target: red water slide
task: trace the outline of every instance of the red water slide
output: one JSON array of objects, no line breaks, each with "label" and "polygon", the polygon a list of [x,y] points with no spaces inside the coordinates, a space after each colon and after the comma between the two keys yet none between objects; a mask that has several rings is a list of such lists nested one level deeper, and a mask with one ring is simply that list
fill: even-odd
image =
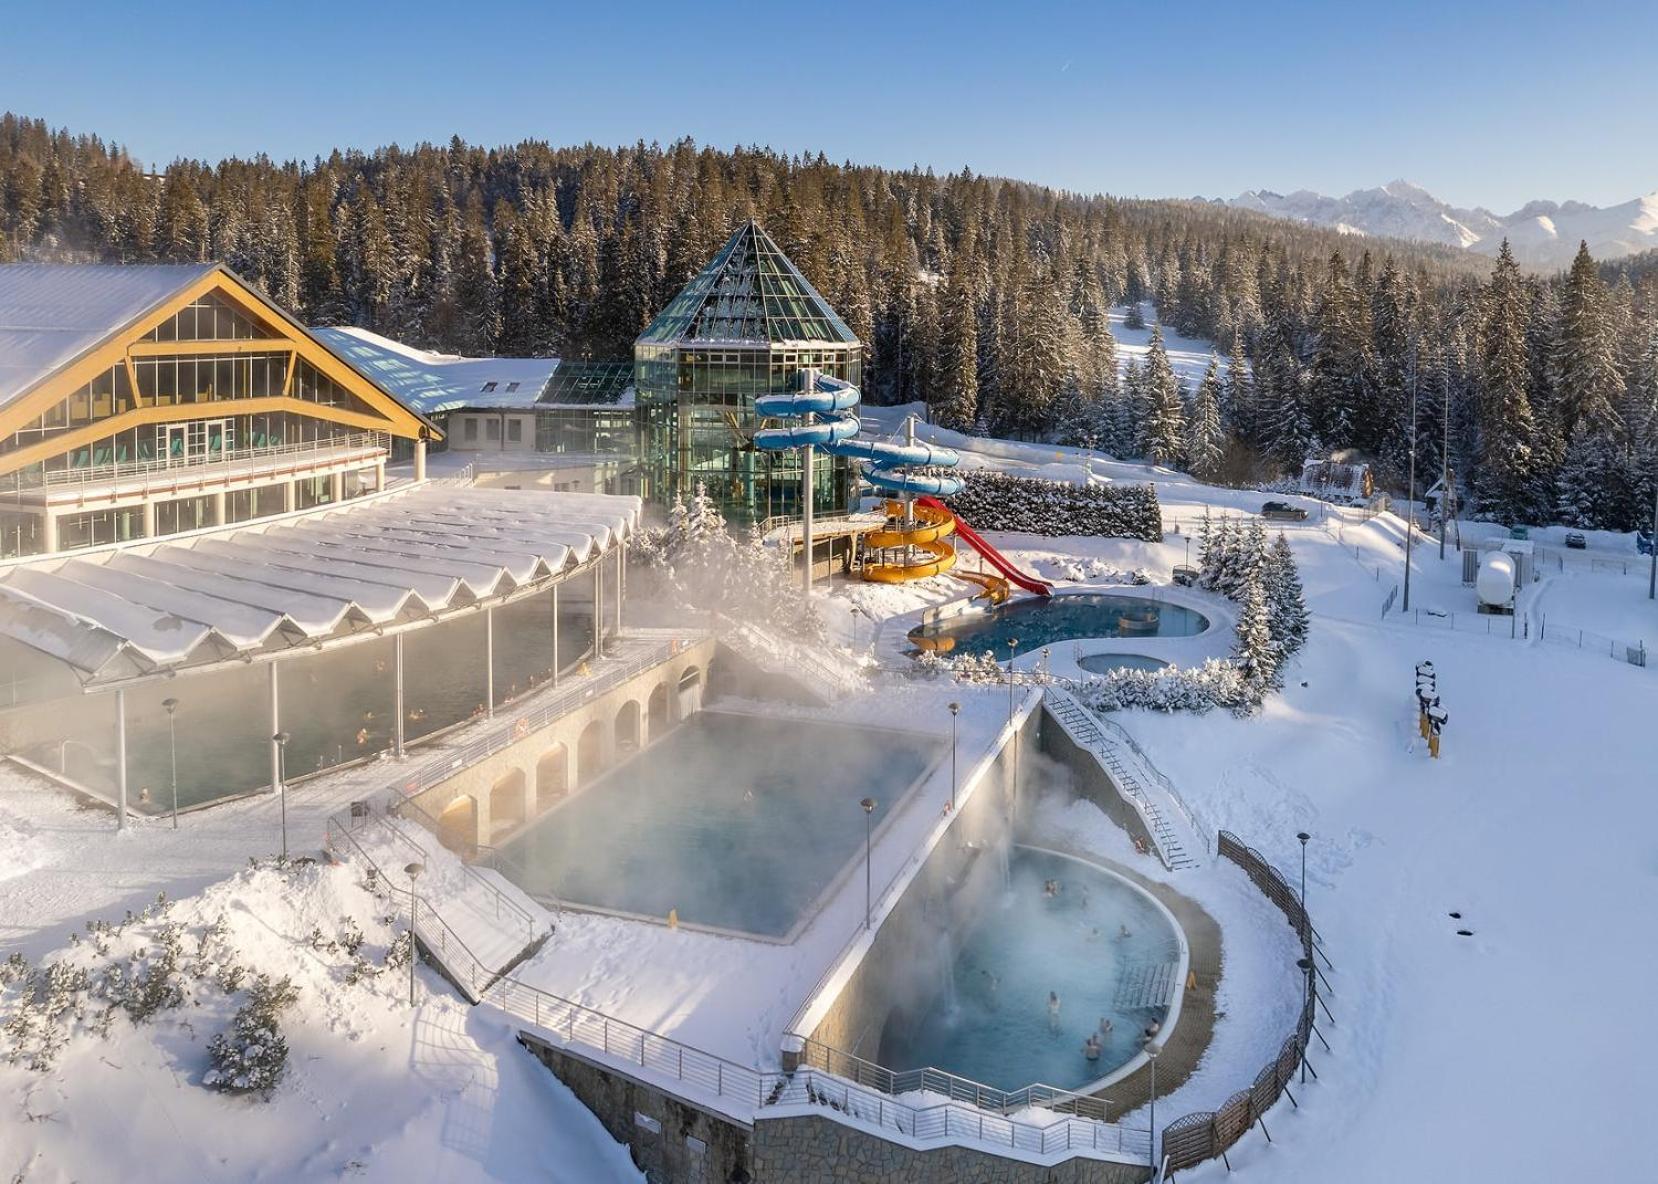
[{"label": "red water slide", "polygon": [[1053,589],[1049,584],[1023,573],[1009,562],[1003,555],[987,542],[963,520],[938,499],[930,496],[923,496],[916,499],[918,504],[941,510],[951,515],[955,522],[958,535],[977,551],[1003,576],[1016,585],[1034,594],[1044,597],[1051,597]]}]

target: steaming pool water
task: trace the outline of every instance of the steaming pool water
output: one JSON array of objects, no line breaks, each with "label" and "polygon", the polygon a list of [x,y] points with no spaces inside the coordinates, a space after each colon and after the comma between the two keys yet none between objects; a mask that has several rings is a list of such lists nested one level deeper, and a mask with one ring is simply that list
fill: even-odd
[{"label": "steaming pool water", "polygon": [[876,829],[903,800],[942,749],[926,736],[880,729],[704,710],[546,815],[505,846],[501,870],[531,894],[552,895],[569,904],[660,919],[676,909],[680,921],[774,938],[790,935],[841,870],[863,855],[866,820],[859,801],[869,795],[878,803],[870,819]]},{"label": "steaming pool water", "polygon": [[1010,639],[1016,639],[1015,655],[1024,654],[1058,642],[1083,638],[1128,637],[1185,637],[1202,633],[1210,626],[1207,617],[1185,606],[1132,595],[1099,593],[1063,593],[1049,599],[1021,598],[985,612],[954,618],[911,630],[909,638],[918,648],[939,651],[991,652],[1005,660]]},{"label": "steaming pool water", "polygon": [[[1010,856],[1007,888],[955,938],[953,973],[921,1016],[894,1015],[883,1037],[880,1062],[896,1070],[932,1067],[1009,1091],[1037,1083],[1075,1090],[1107,1076],[1140,1053],[1140,1036],[1149,1020],[1164,1018],[1164,1009],[1135,1006],[1155,972],[1176,977],[1182,941],[1167,915],[1142,892],[1120,878],[1084,862],[1030,848],[1016,847]],[[1085,1058],[1082,1044],[1104,1017],[1113,1023],[1097,1061]],[[1048,992],[1059,995],[1058,1019],[1050,1020]],[[1062,887],[1057,897],[1046,896],[1043,884],[1056,879]]]}]

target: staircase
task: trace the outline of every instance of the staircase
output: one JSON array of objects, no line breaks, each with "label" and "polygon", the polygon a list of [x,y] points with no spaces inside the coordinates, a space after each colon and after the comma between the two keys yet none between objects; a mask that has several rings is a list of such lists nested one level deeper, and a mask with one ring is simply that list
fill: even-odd
[{"label": "staircase", "polygon": [[1184,834],[1171,817],[1173,810],[1160,807],[1156,793],[1131,769],[1131,761],[1120,744],[1101,728],[1091,712],[1082,706],[1070,693],[1055,685],[1049,685],[1045,690],[1045,706],[1077,745],[1090,753],[1107,772],[1115,786],[1141,817],[1159,857],[1170,871],[1200,866],[1190,851],[1198,849],[1190,834]]}]

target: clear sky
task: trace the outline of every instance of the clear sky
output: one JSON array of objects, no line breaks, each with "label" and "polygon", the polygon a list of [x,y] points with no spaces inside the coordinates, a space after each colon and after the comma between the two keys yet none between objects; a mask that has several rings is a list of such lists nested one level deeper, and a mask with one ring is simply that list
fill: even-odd
[{"label": "clear sky", "polygon": [[0,106],[124,144],[145,163],[263,152],[281,160],[345,148],[461,137],[487,146],[535,137],[556,143],[694,140],[716,146],[753,143],[868,163],[1007,175],[1077,190],[1148,196],[1231,196],[1248,187],[1343,193],[1403,176],[1451,202],[1508,211],[1533,197],[1615,203],[1658,188],[1658,1],[1596,0],[1593,4],[1453,2],[1324,3],[993,0],[774,3],[588,0],[582,4],[408,0],[396,5],[300,0],[277,4],[0,0]]}]

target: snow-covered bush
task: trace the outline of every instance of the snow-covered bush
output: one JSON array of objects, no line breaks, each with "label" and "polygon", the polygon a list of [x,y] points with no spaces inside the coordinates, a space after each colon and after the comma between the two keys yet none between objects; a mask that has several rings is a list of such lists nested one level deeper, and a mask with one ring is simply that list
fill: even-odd
[{"label": "snow-covered bush", "polygon": [[961,494],[946,500],[951,508],[977,530],[1013,531],[1048,536],[1120,537],[1159,542],[1162,536],[1161,508],[1153,485],[1084,485],[1013,476],[997,472],[964,472],[965,486]]},{"label": "snow-covered bush", "polygon": [[1310,620],[1302,585],[1290,546],[1282,531],[1269,547],[1264,527],[1258,519],[1239,521],[1227,516],[1215,522],[1206,511],[1199,529],[1200,586],[1232,599],[1240,605],[1233,655],[1250,683],[1261,693],[1279,684],[1281,666],[1305,643]]},{"label": "snow-covered bush", "polygon": [[641,532],[629,546],[636,594],[682,613],[717,613],[732,619],[765,626],[785,636],[816,642],[824,637],[824,621],[802,591],[788,547],[768,545],[755,528],[739,543],[713,500],[700,482],[689,504],[676,499],[665,528]]},{"label": "snow-covered bush", "polygon": [[1165,711],[1185,710],[1202,714],[1217,707],[1246,715],[1259,701],[1236,663],[1219,659],[1212,659],[1196,667],[1167,667],[1157,670],[1122,668],[1085,680],[1077,691],[1077,698],[1096,713],[1141,708]]},{"label": "snow-covered bush", "polygon": [[248,987],[247,1000],[235,1015],[229,1032],[215,1035],[208,1045],[212,1066],[203,1077],[203,1083],[211,1088],[226,1092],[268,1094],[279,1082],[287,1064],[288,1048],[279,1026],[279,1014],[298,999],[298,991],[287,977],[273,982],[268,976],[260,975]]}]

